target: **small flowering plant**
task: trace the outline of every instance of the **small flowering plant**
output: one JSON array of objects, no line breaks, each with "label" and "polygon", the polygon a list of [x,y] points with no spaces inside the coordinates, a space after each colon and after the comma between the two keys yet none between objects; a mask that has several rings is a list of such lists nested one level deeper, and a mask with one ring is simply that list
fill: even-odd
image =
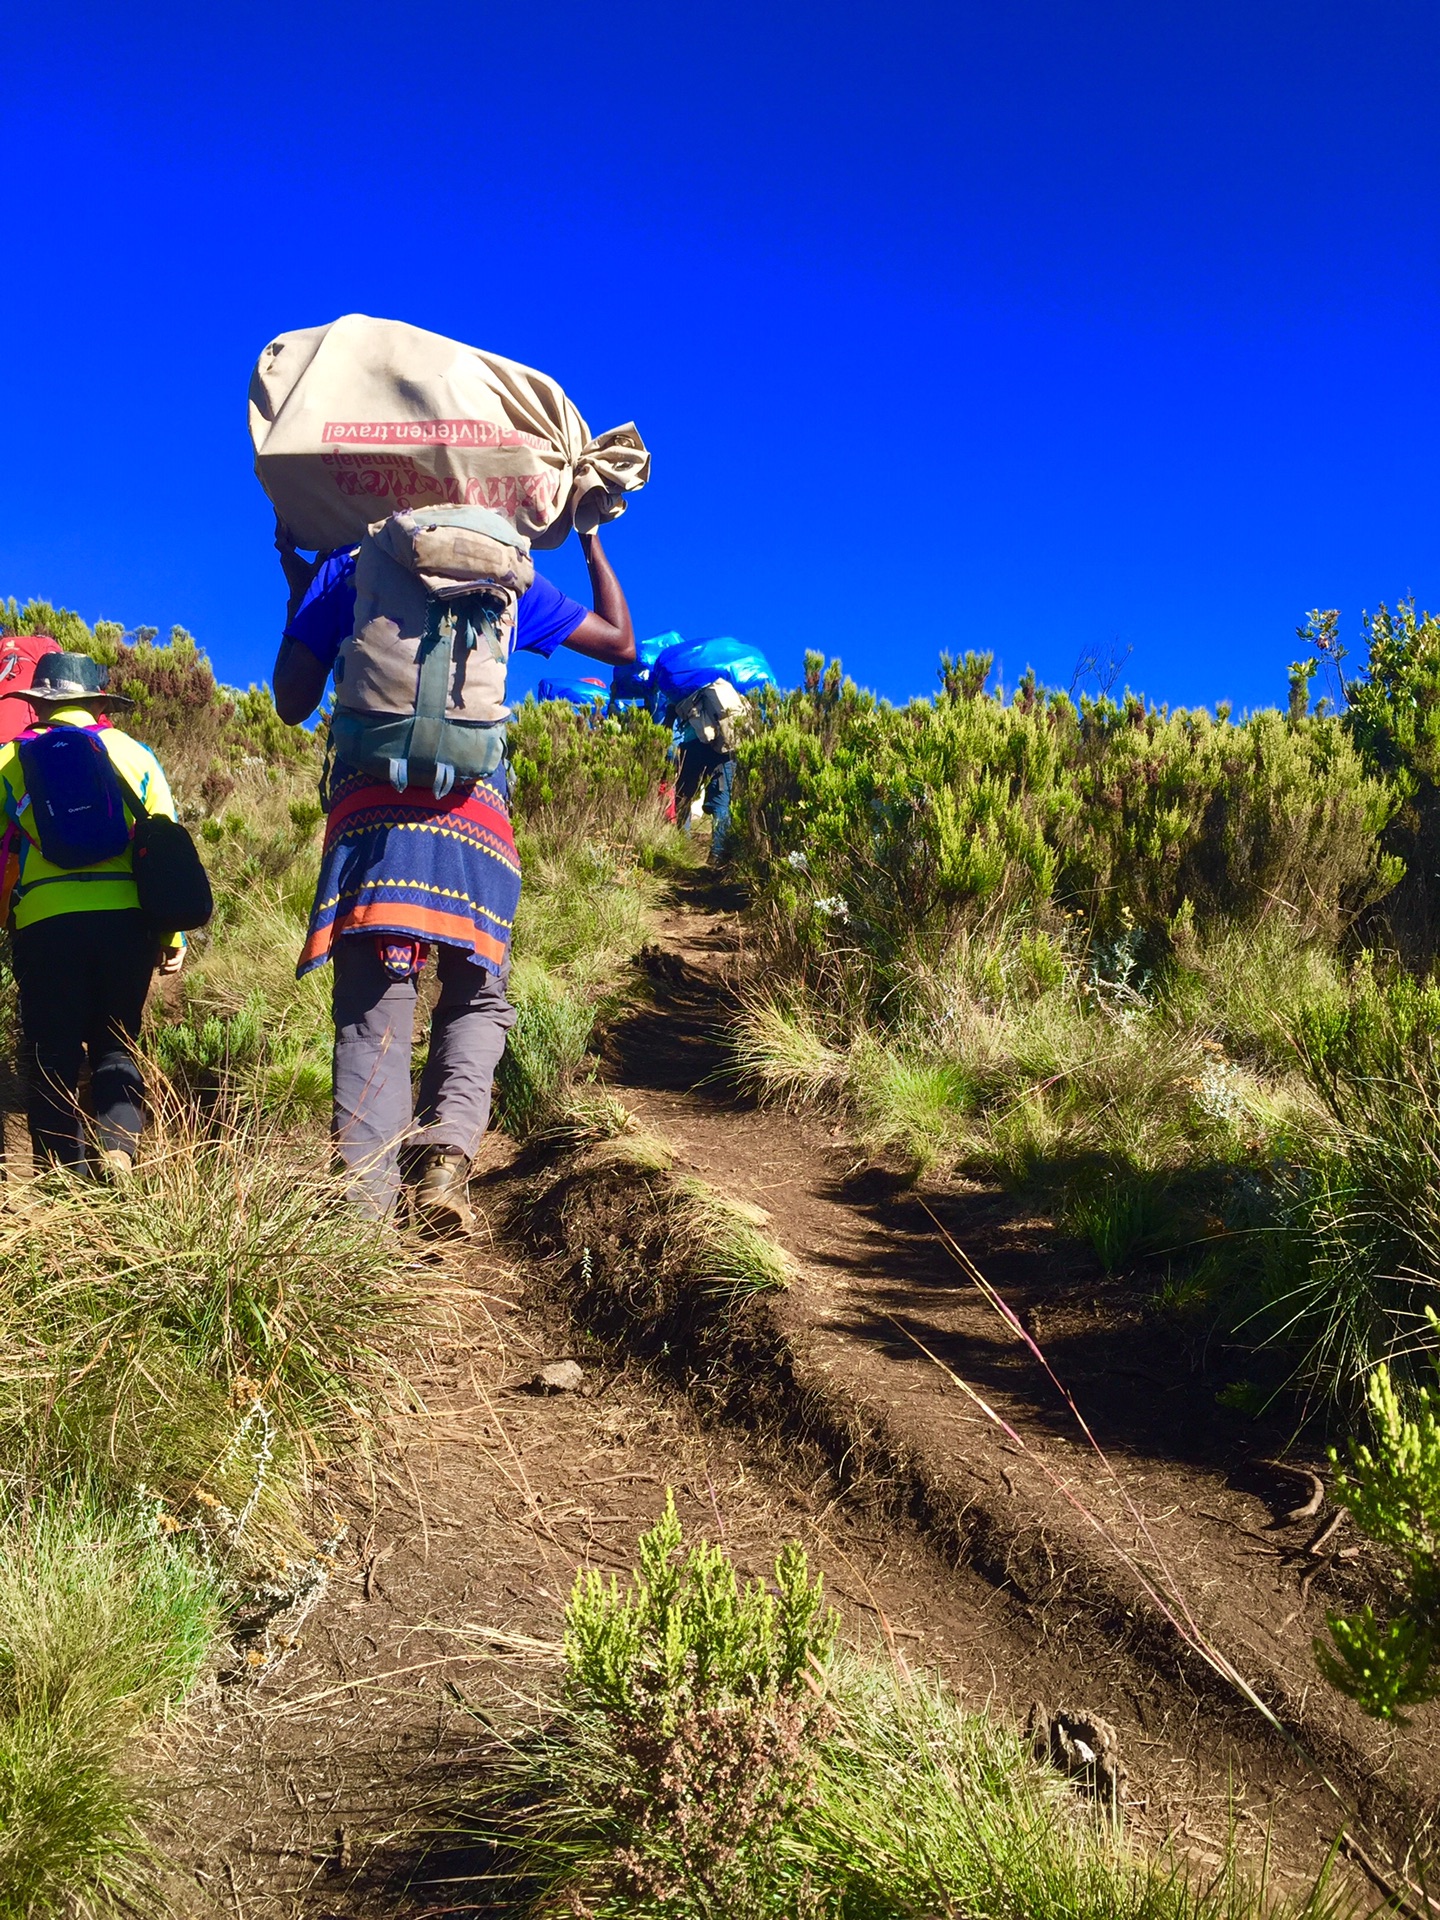
[{"label": "small flowering plant", "polygon": [[619,1891],[657,1904],[698,1896],[716,1911],[764,1911],[787,1824],[812,1791],[816,1749],[832,1725],[823,1682],[835,1645],[837,1619],[797,1542],[786,1544],[775,1564],[773,1585],[741,1579],[724,1548],[703,1542],[686,1549],[671,1493],[661,1517],[639,1543],[640,1566],[627,1591],[592,1570],[578,1578],[567,1609],[565,1640],[568,1703],[574,1713],[596,1721],[619,1770],[612,1862]]}]

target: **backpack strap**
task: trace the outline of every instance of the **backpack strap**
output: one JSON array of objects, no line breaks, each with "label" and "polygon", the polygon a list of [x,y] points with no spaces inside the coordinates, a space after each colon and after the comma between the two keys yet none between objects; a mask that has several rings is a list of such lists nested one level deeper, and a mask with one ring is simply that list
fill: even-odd
[{"label": "backpack strap", "polygon": [[448,714],[451,676],[459,652],[473,650],[482,631],[492,658],[498,662],[506,657],[500,613],[488,597],[479,594],[448,601],[430,599],[426,629],[419,650],[419,670],[414,722],[411,728],[407,758],[390,762],[389,776],[392,785],[401,792],[412,782],[429,787],[437,800],[446,796],[455,784],[455,767],[439,758]]}]

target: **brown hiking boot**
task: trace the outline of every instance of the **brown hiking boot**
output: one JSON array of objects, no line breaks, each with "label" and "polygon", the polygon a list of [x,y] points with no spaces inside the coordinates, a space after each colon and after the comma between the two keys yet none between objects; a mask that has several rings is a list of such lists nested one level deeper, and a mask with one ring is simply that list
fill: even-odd
[{"label": "brown hiking boot", "polygon": [[129,1151],[122,1149],[109,1149],[99,1153],[95,1177],[102,1183],[113,1186],[126,1185],[134,1176],[134,1157]]},{"label": "brown hiking boot", "polygon": [[416,1219],[434,1235],[449,1237],[467,1235],[473,1227],[473,1216],[468,1199],[469,1159],[456,1149],[438,1148],[427,1152],[413,1191],[413,1208]]}]

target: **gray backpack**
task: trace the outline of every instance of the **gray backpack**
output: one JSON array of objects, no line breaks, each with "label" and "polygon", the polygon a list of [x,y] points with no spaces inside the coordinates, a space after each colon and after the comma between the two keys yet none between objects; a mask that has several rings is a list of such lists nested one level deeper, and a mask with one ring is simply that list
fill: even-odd
[{"label": "gray backpack", "polygon": [[687,728],[692,737],[728,756],[736,754],[752,716],[747,702],[723,676],[677,702],[671,709],[671,718]]},{"label": "gray backpack", "polygon": [[336,698],[329,729],[332,749],[338,761],[403,790],[408,786],[427,787],[440,799],[459,781],[493,773],[503,756],[508,709],[504,703],[508,659],[518,600],[535,579],[528,540],[499,515],[481,507],[440,507],[401,512],[372,525],[356,556],[356,608],[352,635],[342,646],[335,668]]}]

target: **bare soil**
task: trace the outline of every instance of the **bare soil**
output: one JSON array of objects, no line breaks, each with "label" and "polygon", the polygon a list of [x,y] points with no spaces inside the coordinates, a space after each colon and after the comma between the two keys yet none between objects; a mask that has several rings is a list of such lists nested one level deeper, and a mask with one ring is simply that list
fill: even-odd
[{"label": "bare soil", "polygon": [[[980,1702],[990,1694],[1005,1605],[984,1580],[953,1568],[922,1538],[839,1500],[823,1462],[788,1472],[762,1437],[704,1425],[686,1397],[528,1306],[530,1275],[501,1248],[473,1255],[443,1304],[462,1316],[411,1373],[423,1402],[363,1472],[332,1472],[330,1491],[351,1522],[346,1558],[295,1650],[248,1682],[209,1688],[155,1758],[167,1786],[153,1831],[174,1864],[167,1888],[177,1913],[340,1920],[340,1916],[479,1914],[482,1861],[458,1840],[467,1790],[484,1768],[487,1710],[521,1711],[553,1681],[562,1608],[578,1569],[629,1570],[637,1535],[654,1522],[670,1485],[687,1531],[722,1539],[747,1574],[767,1572],[782,1541],[806,1542],[856,1645],[937,1667]],[[1186,1806],[1220,1838],[1226,1817],[1220,1783],[1208,1773],[1180,1790]],[[577,1393],[537,1394],[530,1384],[542,1364],[577,1358],[585,1376]],[[482,1184],[499,1199],[512,1176],[498,1142]]]}]

